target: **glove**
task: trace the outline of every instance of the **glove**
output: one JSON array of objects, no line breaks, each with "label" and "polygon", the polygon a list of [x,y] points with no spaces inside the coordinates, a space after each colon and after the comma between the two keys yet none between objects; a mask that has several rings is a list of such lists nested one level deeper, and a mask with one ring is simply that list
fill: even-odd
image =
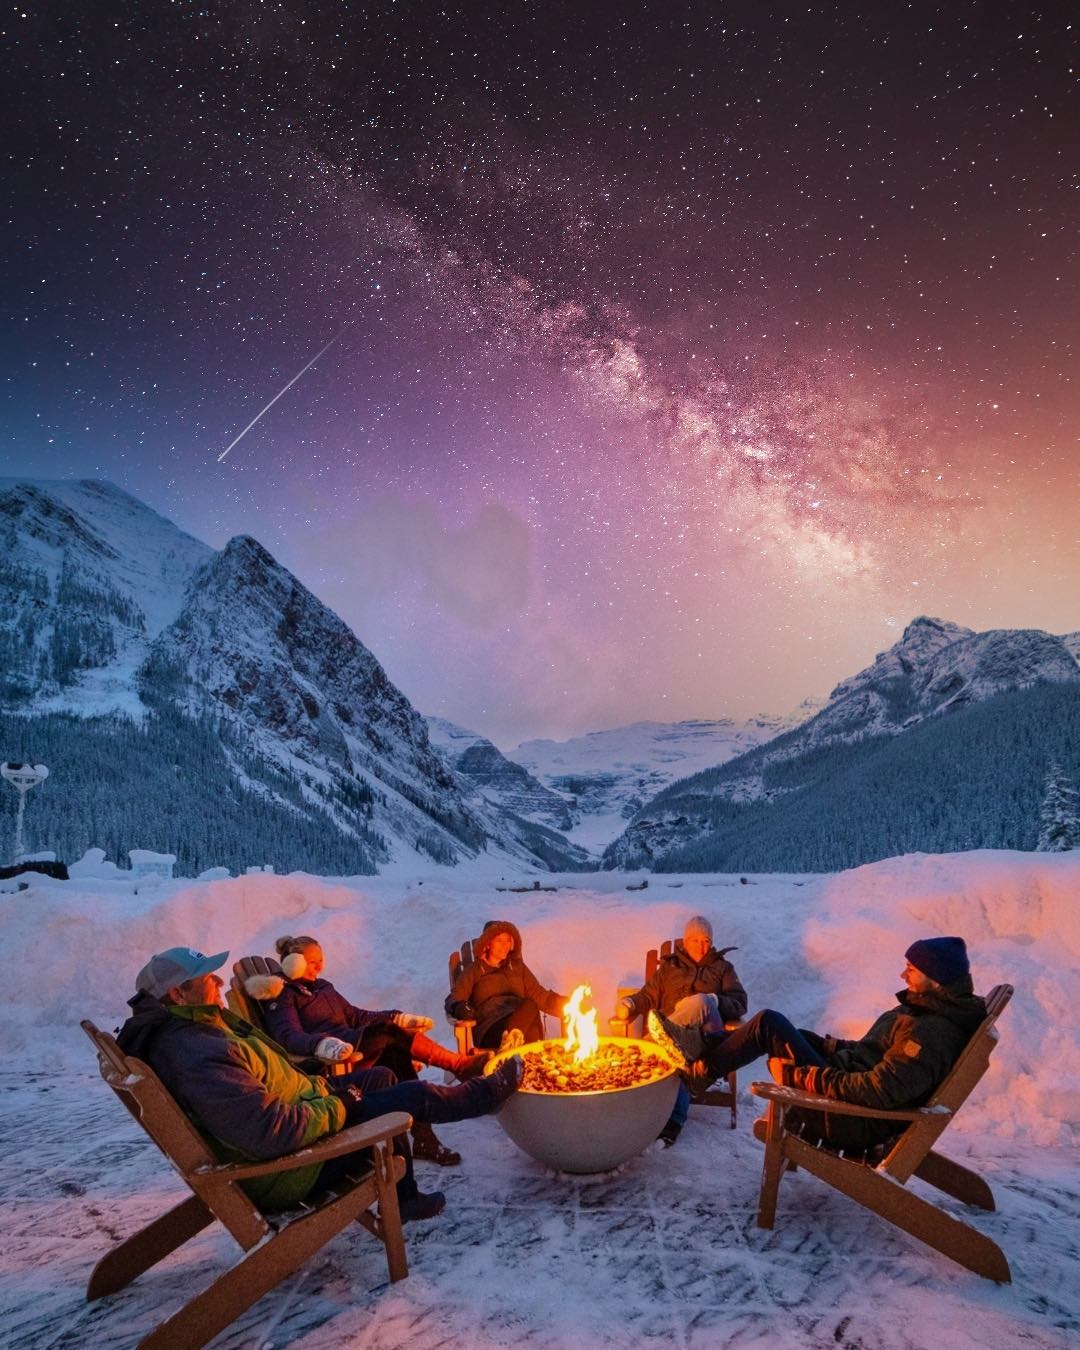
[{"label": "glove", "polygon": [[468,1003],[463,1001],[451,1002],[448,1001],[446,1010],[449,1017],[455,1021],[461,1021],[472,1020],[474,1016],[473,1011]]},{"label": "glove", "polygon": [[395,1012],[391,1020],[395,1025],[406,1032],[425,1032],[433,1028],[434,1024],[433,1020],[425,1016],[402,1012]]},{"label": "glove", "polygon": [[315,1048],[315,1057],[330,1062],[341,1062],[351,1057],[354,1053],[354,1047],[341,1039],[332,1037],[326,1037],[319,1041]]},{"label": "glove", "polygon": [[616,1005],[615,1018],[628,1021],[635,1016],[634,1004],[631,998],[625,997],[618,1000]]}]

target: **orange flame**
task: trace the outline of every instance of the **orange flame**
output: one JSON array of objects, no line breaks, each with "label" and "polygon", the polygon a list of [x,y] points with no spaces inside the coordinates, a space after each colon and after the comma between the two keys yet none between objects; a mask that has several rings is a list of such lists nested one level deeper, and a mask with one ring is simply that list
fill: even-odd
[{"label": "orange flame", "polygon": [[582,1004],[586,997],[591,997],[591,987],[587,985],[580,985],[573,991],[568,1000],[563,1014],[567,1027],[567,1036],[564,1043],[567,1053],[571,1055],[576,1062],[583,1062],[596,1053],[599,1047],[599,1036],[596,1010],[592,1009],[587,1012],[583,1011]]}]

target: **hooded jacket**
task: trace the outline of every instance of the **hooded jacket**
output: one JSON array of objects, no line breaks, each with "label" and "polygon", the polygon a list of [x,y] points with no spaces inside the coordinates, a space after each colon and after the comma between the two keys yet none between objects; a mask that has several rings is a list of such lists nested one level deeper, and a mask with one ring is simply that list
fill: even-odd
[{"label": "hooded jacket", "polygon": [[[123,1052],[145,1060],[188,1116],[208,1138],[223,1161],[271,1159],[292,1152],[340,1130],[345,1122],[345,1105],[330,1093],[326,1080],[299,1072],[275,1043],[245,1021],[219,1006],[167,1006],[145,992],[129,1000],[133,1011],[116,1038]],[[283,1209],[295,1205],[313,1188],[320,1168],[318,1164],[240,1183],[255,1202],[265,1209]]]},{"label": "hooded jacket", "polygon": [[[515,1011],[526,998],[532,999],[542,1012],[561,1017],[566,998],[542,986],[523,961],[521,936],[516,926],[508,921],[493,921],[485,925],[482,935],[472,942],[476,960],[460,968],[445,1003],[447,1016],[455,1020],[475,1018],[474,1040],[481,1044],[492,1025]],[[482,948],[501,933],[508,933],[515,944],[501,965],[489,965],[479,954]]]},{"label": "hooded jacket", "polygon": [[[838,1042],[825,1067],[797,1066],[793,1071],[793,1084],[815,1094],[883,1110],[910,1109],[923,1105],[943,1081],[987,1013],[985,1001],[974,994],[970,975],[951,985],[920,993],[903,990],[896,995],[899,1006],[881,1015],[860,1040]],[[806,1112],[803,1119],[812,1120],[823,1138],[838,1148],[867,1149],[896,1134],[893,1122]]]},{"label": "hooded jacket", "polygon": [[334,1036],[360,1048],[364,1033],[369,1027],[389,1025],[397,1010],[370,1011],[353,1006],[328,980],[320,978],[313,980],[287,980],[279,995],[259,1004],[269,1036],[292,1054],[312,1056],[323,1037]]},{"label": "hooded jacket", "polygon": [[716,994],[719,1014],[726,1021],[734,1021],[743,1017],[747,1010],[747,995],[740,982],[733,966],[725,957],[735,947],[718,950],[711,946],[700,963],[692,961],[679,938],[670,954],[659,961],[651,979],[631,997],[633,1016],[641,1016],[654,1009],[668,1016],[682,998],[697,994]]}]

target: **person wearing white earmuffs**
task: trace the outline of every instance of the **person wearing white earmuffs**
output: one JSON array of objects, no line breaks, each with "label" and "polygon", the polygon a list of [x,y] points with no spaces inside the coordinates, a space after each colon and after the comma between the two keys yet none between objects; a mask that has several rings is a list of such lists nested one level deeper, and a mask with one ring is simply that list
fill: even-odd
[{"label": "person wearing white earmuffs", "polygon": [[[462,1081],[481,1072],[489,1054],[462,1055],[444,1048],[426,1034],[435,1025],[429,1017],[394,1009],[370,1010],[354,1006],[321,974],[325,961],[320,943],[310,935],[280,937],[275,944],[285,977],[253,976],[244,982],[247,993],[259,1000],[267,1033],[290,1053],[314,1056],[328,1062],[347,1061],[359,1067],[389,1068],[401,1082],[418,1078],[414,1061],[448,1070]],[[413,1130],[413,1157],[446,1166],[459,1164],[461,1155],[439,1142],[430,1123],[417,1121]]]}]

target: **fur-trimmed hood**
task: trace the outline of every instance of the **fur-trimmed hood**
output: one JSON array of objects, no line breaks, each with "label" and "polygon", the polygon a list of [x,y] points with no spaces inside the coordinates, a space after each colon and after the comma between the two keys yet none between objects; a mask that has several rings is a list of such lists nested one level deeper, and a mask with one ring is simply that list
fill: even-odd
[{"label": "fur-trimmed hood", "polygon": [[512,938],[514,944],[509,955],[508,959],[522,959],[523,945],[519,929],[512,922],[499,920],[491,920],[486,922],[480,936],[473,940],[473,949],[476,957],[481,959],[483,949],[498,936],[503,933],[509,934]]}]

